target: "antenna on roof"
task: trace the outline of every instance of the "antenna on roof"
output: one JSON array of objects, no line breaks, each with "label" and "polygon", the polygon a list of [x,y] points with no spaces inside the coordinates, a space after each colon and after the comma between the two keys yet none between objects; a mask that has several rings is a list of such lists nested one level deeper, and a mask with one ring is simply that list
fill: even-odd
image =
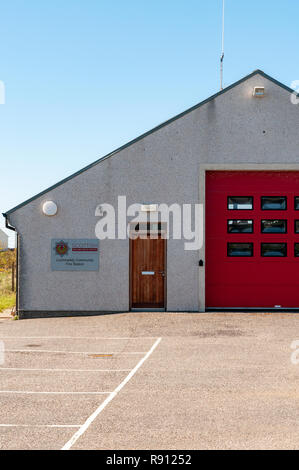
[{"label": "antenna on roof", "polygon": [[225,23],[224,22],[225,4],[225,0],[223,0],[223,4],[222,19],[222,49],[220,61],[220,89],[223,90],[223,71],[224,53],[224,27]]}]

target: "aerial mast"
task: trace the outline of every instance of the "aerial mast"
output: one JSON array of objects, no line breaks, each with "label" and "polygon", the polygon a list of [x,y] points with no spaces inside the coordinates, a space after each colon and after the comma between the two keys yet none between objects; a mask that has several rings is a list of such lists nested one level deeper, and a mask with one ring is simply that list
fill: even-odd
[{"label": "aerial mast", "polygon": [[225,0],[223,0],[222,17],[222,49],[220,61],[220,89],[223,90],[223,72],[224,54],[224,27],[225,23],[224,22],[225,4]]}]

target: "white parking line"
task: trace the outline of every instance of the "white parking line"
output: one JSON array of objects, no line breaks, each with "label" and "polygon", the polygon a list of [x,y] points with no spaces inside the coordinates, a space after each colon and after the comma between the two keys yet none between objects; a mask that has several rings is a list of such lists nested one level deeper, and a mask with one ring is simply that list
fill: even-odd
[{"label": "white parking line", "polygon": [[54,369],[50,369],[30,368],[6,368],[0,367],[0,371],[3,370],[10,371],[8,370],[15,371],[31,371],[50,372],[101,372],[128,372],[132,369]]},{"label": "white parking line", "polygon": [[95,337],[85,336],[87,337],[79,336],[74,336],[76,337],[68,336],[1,336],[1,339],[76,339],[80,340],[82,339],[103,340],[123,340],[144,339],[156,339],[156,337],[103,337]]},{"label": "white parking line", "polygon": [[16,391],[12,390],[4,391],[0,390],[0,394],[29,394],[27,395],[36,394],[44,394],[65,395],[108,395],[112,393],[112,392],[107,391],[107,392],[102,391],[96,392],[97,391],[92,392],[88,392],[82,391],[83,392],[65,391]]},{"label": "white parking line", "polygon": [[96,352],[92,351],[88,352],[84,351],[85,352],[75,351],[56,351],[50,350],[30,349],[5,349],[5,353],[10,352],[15,352],[24,353],[22,352],[31,353],[42,353],[63,354],[73,354],[94,355],[136,355],[145,354],[145,352],[130,352],[112,351],[114,352],[108,351],[104,352],[100,351],[101,352],[97,351]]},{"label": "white parking line", "polygon": [[82,425],[38,425],[16,424],[0,424],[0,428],[3,427],[23,427],[27,428],[32,427],[45,428],[43,427],[50,428],[78,428]]},{"label": "white parking line", "polygon": [[131,379],[135,375],[138,370],[143,364],[150,356],[156,348],[160,342],[162,338],[158,338],[155,342],[151,348],[146,354],[131,371],[127,376],[116,389],[112,392],[110,394],[104,401],[85,422],[67,443],[63,446],[62,450],[69,450],[76,442],[85,432],[91,424],[96,418],[105,408],[121,390]]}]

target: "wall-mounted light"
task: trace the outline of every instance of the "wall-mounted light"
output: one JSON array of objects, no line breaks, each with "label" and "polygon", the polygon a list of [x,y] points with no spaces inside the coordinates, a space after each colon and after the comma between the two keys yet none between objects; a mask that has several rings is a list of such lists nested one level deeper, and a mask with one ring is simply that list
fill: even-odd
[{"label": "wall-mounted light", "polygon": [[158,209],[158,205],[156,204],[141,204],[141,212],[156,212]]},{"label": "wall-mounted light", "polygon": [[47,201],[43,203],[42,210],[44,215],[49,216],[55,216],[57,213],[58,208],[56,203],[52,201]]},{"label": "wall-mounted light", "polygon": [[254,97],[261,98],[265,96],[265,88],[260,86],[256,86],[255,88],[254,86],[253,95]]}]

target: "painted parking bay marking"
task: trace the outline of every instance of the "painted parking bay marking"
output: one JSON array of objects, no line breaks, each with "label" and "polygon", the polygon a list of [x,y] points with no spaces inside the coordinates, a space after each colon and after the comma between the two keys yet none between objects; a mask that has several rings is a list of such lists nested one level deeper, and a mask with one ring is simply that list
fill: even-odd
[{"label": "painted parking bay marking", "polygon": [[151,348],[132,370],[114,391],[110,393],[108,397],[104,401],[85,422],[66,444],[63,446],[62,450],[69,450],[76,442],[85,432],[96,418],[105,408],[117,395],[122,389],[131,379],[135,375],[138,370],[154,351],[160,343],[162,338],[158,338],[155,342]]},{"label": "painted parking bay marking", "polygon": [[36,353],[57,354],[78,354],[87,356],[94,355],[141,355],[146,353],[144,352],[145,351],[141,352],[140,351],[136,352],[124,352],[120,351],[108,352],[99,352],[69,351],[65,351],[61,350],[57,351],[49,350],[44,350],[36,349],[32,350],[28,349],[6,349],[6,352],[21,353]]}]

